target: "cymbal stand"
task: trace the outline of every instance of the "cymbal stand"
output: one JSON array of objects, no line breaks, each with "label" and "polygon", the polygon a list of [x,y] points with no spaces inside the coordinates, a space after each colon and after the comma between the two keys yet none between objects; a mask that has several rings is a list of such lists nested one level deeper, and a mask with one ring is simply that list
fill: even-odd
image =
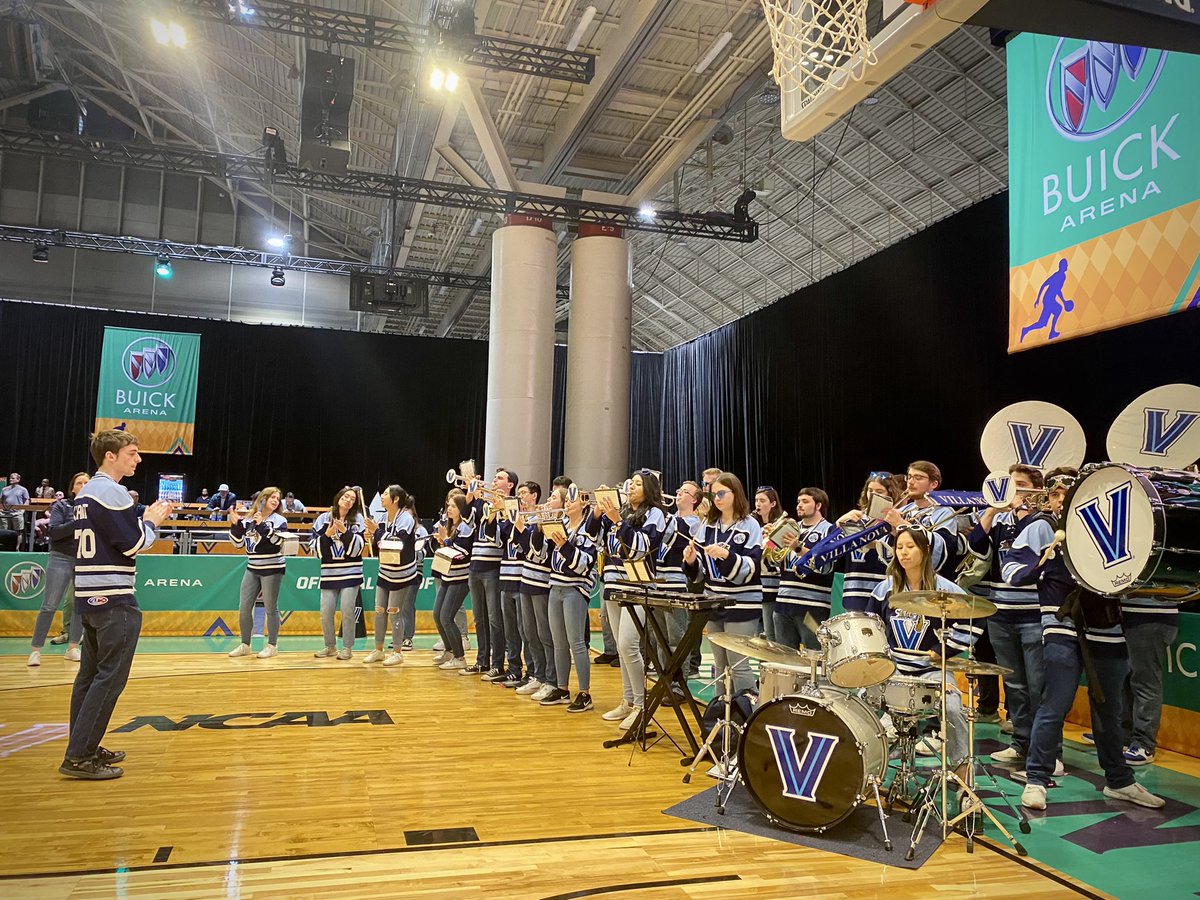
[{"label": "cymbal stand", "polygon": [[[738,779],[736,761],[731,761],[731,732],[741,736],[742,728],[732,720],[733,689],[732,666],[726,665],[723,675],[724,685],[724,715],[712,728],[683,777],[683,783],[690,783],[691,778],[706,757],[712,759],[718,769],[718,783],[716,791],[716,807],[718,814],[724,815],[726,804]],[[719,736],[721,743],[721,751],[718,756],[714,746]]]}]

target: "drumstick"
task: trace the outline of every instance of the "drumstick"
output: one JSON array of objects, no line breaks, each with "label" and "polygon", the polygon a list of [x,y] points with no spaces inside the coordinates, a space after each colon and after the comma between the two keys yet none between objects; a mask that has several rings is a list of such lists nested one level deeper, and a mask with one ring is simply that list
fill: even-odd
[{"label": "drumstick", "polygon": [[819,626],[814,616],[810,613],[806,612],[803,621],[804,627],[809,630],[812,634],[817,635]]},{"label": "drumstick", "polygon": [[1065,531],[1059,529],[1054,532],[1054,540],[1047,548],[1041,557],[1038,564],[1039,567],[1045,564],[1056,556],[1058,546],[1065,540]]}]

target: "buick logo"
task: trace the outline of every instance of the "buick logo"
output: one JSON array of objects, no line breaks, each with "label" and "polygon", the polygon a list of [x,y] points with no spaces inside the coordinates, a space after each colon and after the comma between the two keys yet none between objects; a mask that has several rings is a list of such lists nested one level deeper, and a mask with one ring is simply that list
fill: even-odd
[{"label": "buick logo", "polygon": [[122,355],[122,368],[125,375],[130,382],[140,387],[151,388],[163,386],[171,380],[176,368],[176,356],[170,345],[155,337],[143,337],[135,340],[126,347]]},{"label": "buick logo", "polygon": [[1068,52],[1064,38],[1059,40],[1047,73],[1046,102],[1048,115],[1056,130],[1065,138],[1075,141],[1092,141],[1108,135],[1126,123],[1148,99],[1164,67],[1168,52],[1101,41],[1088,41]]},{"label": "buick logo", "polygon": [[31,562],[21,562],[10,567],[5,576],[4,582],[9,594],[18,600],[27,600],[37,597],[44,590],[45,571],[42,566]]}]

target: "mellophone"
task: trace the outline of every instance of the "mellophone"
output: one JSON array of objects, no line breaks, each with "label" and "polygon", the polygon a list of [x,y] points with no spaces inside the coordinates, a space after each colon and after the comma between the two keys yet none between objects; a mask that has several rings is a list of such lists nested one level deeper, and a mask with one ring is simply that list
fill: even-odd
[{"label": "mellophone", "polygon": [[[962,821],[969,841],[973,839],[976,815],[988,815],[1022,856],[1026,852],[974,793],[974,685],[967,708],[969,777],[960,780],[944,756],[925,787],[911,796],[905,790],[916,777],[915,750],[923,723],[940,716],[940,734],[946,735],[946,693],[936,681],[898,674],[887,644],[883,619],[871,613],[849,612],[826,620],[816,628],[821,650],[795,650],[762,638],[720,633],[708,635],[711,643],[760,662],[759,696],[753,712],[742,726],[730,719],[731,676],[726,670],[726,718],[713,728],[705,744],[691,762],[685,783],[707,755],[716,762],[721,780],[716,793],[720,812],[734,786],[741,783],[762,814],[775,825],[798,832],[822,833],[838,825],[871,796],[875,798],[887,851],[892,849],[882,795],[889,758],[889,742],[880,717],[886,713],[896,734],[901,756],[888,793],[888,812],[898,798],[905,800],[916,818],[908,859],[912,858],[931,813],[950,828]],[[1008,669],[969,658],[945,659],[946,620],[987,617],[997,609],[989,601],[970,595],[926,591],[894,594],[888,604],[902,612],[940,619],[942,648],[939,661],[943,682],[951,671],[968,675],[1011,674]],[[957,817],[949,817],[945,794],[950,783],[971,799]],[[716,752],[716,742],[732,733],[739,735],[735,751],[726,739],[724,753]],[[1029,828],[1021,813],[1012,810],[1025,832]]]}]

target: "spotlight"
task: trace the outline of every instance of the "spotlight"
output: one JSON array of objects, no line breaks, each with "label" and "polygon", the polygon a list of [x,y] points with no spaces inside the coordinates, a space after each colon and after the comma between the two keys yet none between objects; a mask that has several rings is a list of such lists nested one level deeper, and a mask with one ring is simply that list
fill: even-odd
[{"label": "spotlight", "polygon": [[48,246],[42,243],[36,243],[32,252],[32,258],[35,263],[47,263],[49,260]]},{"label": "spotlight", "polygon": [[169,257],[165,254],[158,254],[155,269],[155,273],[159,278],[166,279],[170,279],[173,274],[172,263]]},{"label": "spotlight", "polygon": [[283,269],[280,267],[273,267],[272,274],[270,280],[271,286],[278,287],[283,287],[285,284],[285,277]]},{"label": "spotlight", "polygon": [[152,34],[157,43],[165,46],[169,45],[178,48],[183,48],[187,43],[187,36],[183,26],[176,22],[164,22],[158,19],[152,19],[150,25]]},{"label": "spotlight", "polygon": [[639,217],[644,220],[653,220],[656,216],[656,211],[652,205],[648,204],[642,204],[639,208]]},{"label": "spotlight", "polygon": [[430,70],[429,84],[432,90],[439,92],[444,91],[448,93],[454,93],[459,85],[460,77],[458,73],[451,69],[444,69],[439,66],[435,66]]},{"label": "spotlight", "polygon": [[267,242],[270,247],[277,249],[282,249],[289,246],[292,239],[292,235],[278,235],[278,234],[269,238]]},{"label": "spotlight", "polygon": [[447,92],[451,93],[455,92],[459,82],[459,77],[457,73],[453,71],[449,71],[446,76],[445,83],[445,88]]},{"label": "spotlight", "polygon": [[747,188],[743,192],[737,199],[734,206],[734,218],[736,224],[741,225],[750,221],[750,217],[748,211],[749,204],[755,200],[757,195],[753,189]]},{"label": "spotlight", "polygon": [[438,91],[442,90],[445,82],[445,72],[440,68],[435,66],[432,70],[430,76],[430,86],[433,90]]}]

